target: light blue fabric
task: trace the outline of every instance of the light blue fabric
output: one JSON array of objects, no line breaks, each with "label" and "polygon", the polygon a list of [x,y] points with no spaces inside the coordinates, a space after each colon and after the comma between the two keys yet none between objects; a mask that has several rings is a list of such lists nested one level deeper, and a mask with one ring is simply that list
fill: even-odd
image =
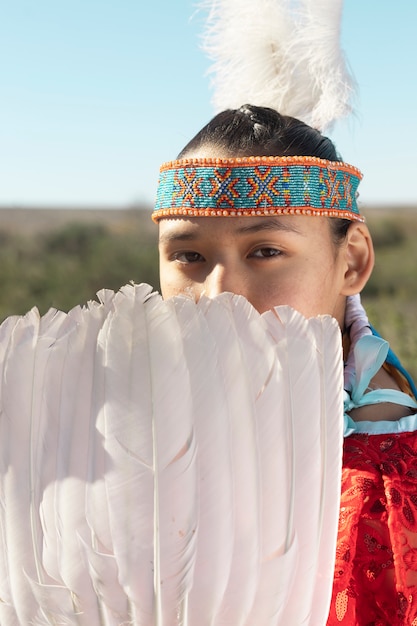
[{"label": "light blue fabric", "polygon": [[[366,392],[372,379],[387,359],[389,352],[389,344],[380,337],[373,335],[367,335],[358,340],[354,348],[355,372],[351,390],[344,390],[344,436],[346,437],[354,433],[385,434],[413,431],[417,429],[417,402],[407,394],[396,390],[388,389],[377,389]],[[416,409],[416,414],[393,421],[383,421],[371,422],[367,421],[355,422],[348,414],[352,409],[385,402],[389,402]]]},{"label": "light blue fabric", "polygon": [[383,420],[374,422],[368,421],[354,422],[350,417],[345,415],[345,425],[344,436],[347,437],[352,434],[368,434],[372,435],[385,434],[397,434],[407,432],[413,432],[417,430],[417,413],[394,421],[383,421]]}]

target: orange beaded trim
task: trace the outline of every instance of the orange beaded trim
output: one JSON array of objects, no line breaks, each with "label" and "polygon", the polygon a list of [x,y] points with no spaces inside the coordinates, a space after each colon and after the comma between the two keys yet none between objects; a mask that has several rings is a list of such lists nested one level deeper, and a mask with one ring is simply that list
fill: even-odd
[{"label": "orange beaded trim", "polygon": [[174,160],[163,163],[160,168],[160,172],[170,169],[175,169],[190,166],[210,167],[225,166],[237,166],[241,167],[259,165],[273,165],[277,166],[288,165],[319,165],[327,169],[347,171],[362,179],[362,172],[354,166],[341,161],[331,161],[317,157],[307,156],[246,156],[248,157],[218,158],[207,157],[187,158]]},{"label": "orange beaded trim", "polygon": [[164,217],[178,217],[182,216],[191,217],[230,217],[276,215],[302,215],[326,217],[336,217],[344,219],[359,221],[365,221],[364,217],[352,212],[337,210],[331,211],[327,209],[313,209],[310,207],[298,207],[294,208],[277,208],[260,210],[248,209],[230,210],[226,209],[214,210],[173,209],[162,209],[154,211],[151,218],[156,221]]},{"label": "orange beaded trim", "polygon": [[217,158],[194,158],[177,160],[165,163],[161,166],[157,200],[153,217],[154,221],[170,216],[205,217],[230,217],[268,215],[307,215],[333,217],[363,221],[356,203],[356,190],[362,176],[358,168],[342,162],[335,162],[313,157],[268,157]]}]

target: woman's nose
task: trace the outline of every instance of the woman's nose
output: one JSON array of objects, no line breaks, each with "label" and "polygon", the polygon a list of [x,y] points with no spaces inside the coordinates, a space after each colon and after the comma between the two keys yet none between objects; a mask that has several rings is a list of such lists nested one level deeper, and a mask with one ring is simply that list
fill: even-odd
[{"label": "woman's nose", "polygon": [[230,292],[241,295],[248,296],[245,292],[245,281],[238,268],[232,268],[221,264],[215,266],[206,278],[204,285],[204,291],[205,295],[211,298],[223,292]]}]

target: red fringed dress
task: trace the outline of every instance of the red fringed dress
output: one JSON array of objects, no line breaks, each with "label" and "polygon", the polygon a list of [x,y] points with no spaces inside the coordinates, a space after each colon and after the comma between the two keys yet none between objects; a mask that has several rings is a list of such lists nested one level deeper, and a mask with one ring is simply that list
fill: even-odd
[{"label": "red fringed dress", "polygon": [[394,422],[365,422],[357,424],[344,443],[341,504],[333,591],[328,626],[417,626],[417,432],[417,416],[413,415]]}]

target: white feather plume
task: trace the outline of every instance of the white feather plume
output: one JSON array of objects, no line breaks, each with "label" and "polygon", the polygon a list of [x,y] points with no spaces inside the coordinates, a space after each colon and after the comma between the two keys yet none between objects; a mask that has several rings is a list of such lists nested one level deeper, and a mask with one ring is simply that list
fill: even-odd
[{"label": "white feather plume", "polygon": [[[164,301],[146,285],[127,285],[116,294],[102,291],[99,302],[66,314],[52,311],[42,318],[35,309],[23,317],[9,318],[0,327],[0,623],[8,625],[134,626],[233,626],[324,625],[331,592],[338,507],[342,417],[340,332],[335,321],[325,317],[308,321],[287,307],[260,316],[243,297],[227,294],[197,303],[182,297]],[[302,585],[303,600],[293,595]]]},{"label": "white feather plume", "polygon": [[355,89],[355,82],[348,68],[340,43],[342,0],[225,0],[202,0],[201,7],[209,12],[202,41],[203,48],[213,61],[210,71],[212,75],[213,103],[216,111],[228,108],[237,108],[247,103],[276,109],[282,114],[296,117],[322,131],[330,128],[334,121],[350,113]]}]

